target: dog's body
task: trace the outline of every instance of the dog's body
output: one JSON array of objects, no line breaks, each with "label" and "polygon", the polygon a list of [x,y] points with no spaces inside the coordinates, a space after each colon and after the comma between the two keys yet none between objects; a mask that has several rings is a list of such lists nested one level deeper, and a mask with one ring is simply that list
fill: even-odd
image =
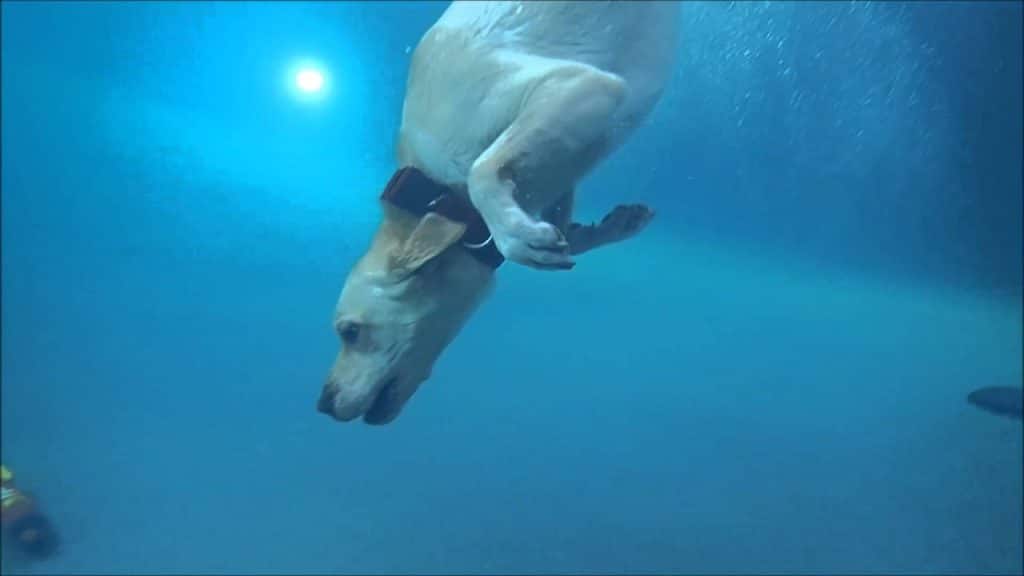
[{"label": "dog's body", "polygon": [[[412,59],[398,144],[399,165],[414,167],[469,199],[484,220],[499,251],[511,261],[542,269],[571,269],[571,255],[628,238],[643,228],[654,214],[644,206],[619,206],[595,226],[570,223],[576,183],[598,162],[617,148],[656,104],[672,70],[678,27],[677,2],[454,2],[420,41]],[[369,250],[350,275],[338,303],[337,326],[345,344],[321,396],[320,409],[344,421],[363,415],[368,423],[391,421],[430,371],[434,362],[487,291],[493,273],[457,245],[466,227],[431,213],[420,219],[386,205],[384,220]]]},{"label": "dog's body", "polygon": [[[438,180],[457,187],[469,185],[470,198],[489,225],[500,250],[511,260],[541,267],[564,267],[570,262],[555,230],[536,219],[546,219],[567,232],[575,184],[592,166],[617,147],[655,105],[671,71],[678,24],[678,4],[662,2],[569,2],[455,2],[423,37],[413,57],[399,138],[399,162],[417,167]],[[516,174],[513,178],[500,178],[500,170]]]}]

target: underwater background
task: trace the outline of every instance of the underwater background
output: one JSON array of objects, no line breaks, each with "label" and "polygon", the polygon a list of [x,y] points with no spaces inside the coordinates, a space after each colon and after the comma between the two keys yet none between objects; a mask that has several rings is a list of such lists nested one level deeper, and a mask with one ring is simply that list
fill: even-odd
[{"label": "underwater background", "polygon": [[[582,256],[571,273],[544,273],[510,264],[500,270],[497,289],[442,357],[432,377],[388,427],[337,423],[315,411],[316,398],[339,345],[330,320],[344,276],[366,245],[378,216],[377,195],[394,169],[393,151],[410,51],[446,3],[2,2],[2,457],[20,487],[36,495],[62,536],[57,557],[29,563],[2,552],[8,573],[579,573],[1022,573],[1022,422],[978,410],[964,399],[976,387],[1022,383],[1022,6],[1020,2],[686,2],[677,75],[647,125],[581,185],[579,219],[598,219],[613,203],[644,202],[659,212],[649,229],[632,241]],[[293,69],[306,59],[320,63],[328,77],[321,98],[302,97],[291,88]]]}]

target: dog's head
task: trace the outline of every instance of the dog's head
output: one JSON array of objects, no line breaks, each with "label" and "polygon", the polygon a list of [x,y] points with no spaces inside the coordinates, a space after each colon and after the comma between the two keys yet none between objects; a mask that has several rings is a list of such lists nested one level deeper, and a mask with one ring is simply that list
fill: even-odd
[{"label": "dog's head", "polygon": [[335,327],[341,342],[341,349],[324,385],[318,405],[319,410],[341,421],[348,421],[362,416],[368,424],[384,424],[393,420],[421,383],[429,377],[435,361],[458,332],[490,287],[493,271],[466,253],[458,244],[466,226],[433,213],[420,218],[385,204],[383,221],[367,253],[360,259],[347,278],[336,308]]}]

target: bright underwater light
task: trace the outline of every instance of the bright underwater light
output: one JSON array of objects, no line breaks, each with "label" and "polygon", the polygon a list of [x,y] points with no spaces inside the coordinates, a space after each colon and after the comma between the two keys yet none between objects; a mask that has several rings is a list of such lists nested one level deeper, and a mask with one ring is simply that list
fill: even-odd
[{"label": "bright underwater light", "polygon": [[315,68],[306,67],[299,70],[295,77],[295,84],[300,91],[307,93],[316,93],[322,90],[324,83],[324,76],[322,72]]},{"label": "bright underwater light", "polygon": [[286,67],[284,79],[286,83],[286,88],[293,99],[306,104],[312,104],[319,103],[329,98],[334,89],[332,76],[322,61],[311,58],[301,58],[293,61]]}]

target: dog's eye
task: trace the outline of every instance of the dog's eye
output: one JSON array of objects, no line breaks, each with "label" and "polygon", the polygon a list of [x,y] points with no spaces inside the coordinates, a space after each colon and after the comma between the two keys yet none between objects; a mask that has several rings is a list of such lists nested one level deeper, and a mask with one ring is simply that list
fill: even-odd
[{"label": "dog's eye", "polygon": [[355,323],[346,323],[339,328],[339,335],[343,342],[350,345],[358,341],[361,331],[360,325]]}]

